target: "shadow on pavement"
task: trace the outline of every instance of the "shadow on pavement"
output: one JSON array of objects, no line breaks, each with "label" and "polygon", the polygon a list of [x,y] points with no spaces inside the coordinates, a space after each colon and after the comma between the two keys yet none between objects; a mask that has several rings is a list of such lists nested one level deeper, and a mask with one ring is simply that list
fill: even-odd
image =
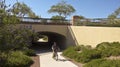
[{"label": "shadow on pavement", "polygon": [[52,52],[51,46],[44,44],[45,45],[36,44],[30,47],[30,48],[34,50],[35,50],[36,54],[39,54]]}]

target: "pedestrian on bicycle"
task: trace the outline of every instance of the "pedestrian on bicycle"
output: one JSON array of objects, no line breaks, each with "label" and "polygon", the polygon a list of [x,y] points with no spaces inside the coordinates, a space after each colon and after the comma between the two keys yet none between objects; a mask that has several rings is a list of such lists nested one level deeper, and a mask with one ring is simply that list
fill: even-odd
[{"label": "pedestrian on bicycle", "polygon": [[56,42],[54,42],[54,44],[52,46],[53,56],[52,57],[57,60],[58,60],[58,54],[57,53],[59,50],[58,45],[57,47]]}]

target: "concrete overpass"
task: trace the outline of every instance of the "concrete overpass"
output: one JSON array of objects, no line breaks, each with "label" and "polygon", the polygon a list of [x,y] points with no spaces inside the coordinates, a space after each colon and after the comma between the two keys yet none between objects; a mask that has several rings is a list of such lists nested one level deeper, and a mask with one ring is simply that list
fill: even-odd
[{"label": "concrete overpass", "polygon": [[60,46],[58,47],[65,48],[69,46],[74,45],[75,45],[76,42],[74,41],[76,41],[73,37],[73,33],[71,33],[70,29],[69,31],[70,25],[48,25],[47,23],[47,25],[36,23],[21,23],[23,24],[19,24],[16,26],[22,28],[26,28],[30,29],[35,32],[41,34],[39,35],[44,35],[48,36],[48,42],[50,43],[48,43],[50,47],[53,43],[54,42],[55,42]]},{"label": "concrete overpass", "polygon": [[[50,47],[51,46],[53,42],[57,42],[57,43],[61,48],[65,48],[69,46],[80,45],[92,45],[90,46],[94,47],[98,44],[102,42],[120,42],[120,27],[99,27],[83,26],[73,26],[69,24],[61,24],[57,25],[56,23],[52,24],[48,24],[52,21],[51,20],[47,20],[47,21],[44,20],[45,23],[37,23],[41,21],[42,20],[38,20],[34,19],[34,22],[32,19],[32,23],[31,21],[30,23],[31,19],[30,20],[29,22],[27,18],[27,22],[23,21],[25,22],[17,25],[17,26],[21,28],[27,28],[33,30],[33,31],[38,33],[44,35],[48,36],[48,41],[49,39],[48,43]],[[54,21],[57,22],[59,21]]]},{"label": "concrete overpass", "polygon": [[90,46],[94,47],[98,44],[102,42],[116,42],[116,41],[120,42],[120,28],[118,27],[96,27],[82,26],[78,26],[62,25],[44,25],[32,23],[21,23],[23,24],[19,24],[19,27],[23,28],[27,28],[39,33],[43,35],[49,36],[48,37],[50,42],[55,42],[53,41],[57,42],[58,45],[62,48],[69,47],[67,46],[80,45],[92,45]]}]

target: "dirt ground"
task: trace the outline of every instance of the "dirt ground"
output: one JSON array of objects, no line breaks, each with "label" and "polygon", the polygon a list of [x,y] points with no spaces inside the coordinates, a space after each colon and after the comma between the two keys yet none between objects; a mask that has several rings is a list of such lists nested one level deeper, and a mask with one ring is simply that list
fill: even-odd
[{"label": "dirt ground", "polygon": [[39,56],[32,56],[34,57],[30,57],[32,58],[34,62],[30,67],[40,67],[40,65]]}]

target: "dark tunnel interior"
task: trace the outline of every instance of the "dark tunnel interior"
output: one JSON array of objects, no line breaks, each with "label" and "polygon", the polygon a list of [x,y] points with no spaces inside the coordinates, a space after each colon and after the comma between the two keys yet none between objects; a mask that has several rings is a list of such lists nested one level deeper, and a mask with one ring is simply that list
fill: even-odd
[{"label": "dark tunnel interior", "polygon": [[[46,50],[51,50],[51,48],[54,42],[56,42],[57,46],[62,50],[65,49],[66,41],[66,37],[60,34],[53,32],[49,32],[46,31],[42,32],[38,32],[38,35],[41,35],[47,36],[48,40],[47,42],[36,42],[38,41],[34,42],[33,41],[33,46],[37,46],[36,50],[37,49]],[[38,36],[38,37],[39,37],[40,36]]]}]

